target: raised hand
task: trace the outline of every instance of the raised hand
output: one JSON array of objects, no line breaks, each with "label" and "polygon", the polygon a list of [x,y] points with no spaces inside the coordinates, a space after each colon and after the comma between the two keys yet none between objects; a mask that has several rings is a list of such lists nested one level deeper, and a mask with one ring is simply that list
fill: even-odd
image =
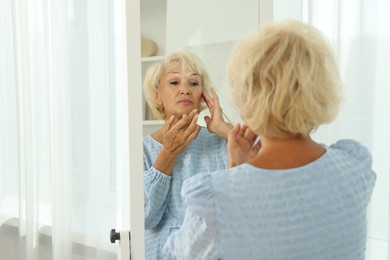
[{"label": "raised hand", "polygon": [[230,123],[226,122],[223,117],[223,111],[220,105],[219,98],[214,88],[212,88],[211,91],[212,97],[209,96],[206,92],[207,91],[203,91],[202,95],[204,99],[206,104],[208,107],[210,112],[210,116],[205,116],[204,119],[206,123],[207,127],[209,131],[216,134],[222,138],[226,140],[227,140],[227,137],[228,133],[233,127]]},{"label": "raised hand", "polygon": [[200,131],[200,127],[197,123],[198,114],[196,108],[188,115],[183,115],[181,119],[176,122],[175,116],[173,115],[168,119],[162,129],[161,137],[162,148],[154,163],[154,167],[166,175],[171,176],[173,167],[176,159],[177,155],[187,147],[196,137]]},{"label": "raised hand", "polygon": [[261,148],[261,140],[257,141],[258,135],[251,130],[247,126],[238,124],[229,132],[228,137],[227,151],[228,157],[228,166],[229,168],[248,162],[258,155]]},{"label": "raised hand", "polygon": [[197,113],[197,108],[188,115],[184,114],[180,120],[175,124],[173,124],[175,119],[173,114],[170,119],[164,125],[162,134],[163,138],[162,143],[164,149],[173,154],[177,155],[188,146],[191,141],[195,139],[198,134],[200,130],[200,126],[197,123],[198,114]]}]

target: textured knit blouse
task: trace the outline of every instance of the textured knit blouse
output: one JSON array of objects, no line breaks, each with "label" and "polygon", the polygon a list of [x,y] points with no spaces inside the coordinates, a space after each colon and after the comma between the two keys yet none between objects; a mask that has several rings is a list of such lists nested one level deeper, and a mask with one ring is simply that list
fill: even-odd
[{"label": "textured knit blouse", "polygon": [[162,259],[162,248],[169,234],[178,229],[183,222],[185,210],[185,206],[180,194],[183,181],[189,177],[193,176],[199,172],[211,172],[227,168],[226,141],[216,135],[209,132],[206,128],[202,127],[197,137],[191,142],[187,148],[180,153],[176,159],[172,172],[172,176],[168,176],[156,169],[153,165],[162,147],[162,145],[150,136],[144,137],[143,145],[144,149],[144,177],[145,199],[144,205],[145,217],[145,251],[146,259],[151,260]]},{"label": "textured knit blouse", "polygon": [[266,170],[246,164],[226,170],[198,175],[185,181],[182,190],[182,195],[187,204],[185,219],[181,229],[170,236],[163,249],[164,259],[247,259],[352,260],[364,259],[367,230],[366,213],[377,175],[371,170],[372,162],[371,155],[365,147],[352,140],[342,140],[326,148],[326,153],[316,160],[304,166],[285,170]]}]

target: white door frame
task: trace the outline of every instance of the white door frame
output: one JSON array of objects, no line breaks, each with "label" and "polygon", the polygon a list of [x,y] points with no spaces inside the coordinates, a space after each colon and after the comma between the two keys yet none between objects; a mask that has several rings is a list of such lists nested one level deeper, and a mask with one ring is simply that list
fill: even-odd
[{"label": "white door frame", "polygon": [[[143,138],[142,113],[142,89],[141,66],[141,49],[140,44],[141,40],[140,17],[140,0],[126,0],[125,3],[126,35],[127,57],[126,56],[127,66],[128,103],[129,141],[129,185],[130,189],[129,194],[130,198],[130,202],[128,206],[130,210],[130,244],[131,250],[130,254],[132,259],[141,260],[145,259],[144,244],[144,185],[143,162],[143,147],[142,142]],[[130,258],[122,256],[127,260]]]}]

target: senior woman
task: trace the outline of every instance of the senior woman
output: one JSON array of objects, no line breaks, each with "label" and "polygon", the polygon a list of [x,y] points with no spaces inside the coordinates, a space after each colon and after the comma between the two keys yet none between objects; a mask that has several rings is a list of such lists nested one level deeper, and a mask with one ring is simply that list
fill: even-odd
[{"label": "senior woman", "polygon": [[[209,173],[201,173],[184,181],[182,194],[187,204],[185,219],[181,229],[169,237],[163,251],[166,259],[322,259],[327,260],[364,259],[367,227],[367,207],[375,184],[376,176],[372,169],[372,161],[370,153],[361,143],[348,139],[341,140],[329,146],[318,143],[311,139],[310,134],[322,124],[329,122],[336,116],[341,98],[341,82],[333,53],[327,40],[319,30],[305,23],[291,20],[267,25],[249,35],[236,45],[228,63],[228,74],[232,93],[247,126],[237,125],[228,135],[228,162],[230,169]],[[259,143],[255,143],[257,135],[261,136],[261,147],[259,152]]]},{"label": "senior woman", "polygon": [[[217,94],[211,88],[212,98],[207,94],[211,87],[211,81],[202,60],[193,53],[186,51],[179,51],[167,56],[164,60],[153,64],[148,70],[144,80],[144,91],[146,100],[155,116],[165,120],[164,126],[153,134],[145,137],[143,142],[144,150],[144,169],[145,201],[144,205],[145,217],[145,254],[147,259],[161,259],[161,250],[168,236],[180,227],[183,221],[185,205],[180,195],[181,188],[183,181],[199,172],[210,172],[221,169],[225,169],[227,165],[226,142],[228,131],[232,129],[232,125],[224,121]],[[210,116],[205,117],[207,128],[197,125],[198,112],[207,107],[210,111]]]}]

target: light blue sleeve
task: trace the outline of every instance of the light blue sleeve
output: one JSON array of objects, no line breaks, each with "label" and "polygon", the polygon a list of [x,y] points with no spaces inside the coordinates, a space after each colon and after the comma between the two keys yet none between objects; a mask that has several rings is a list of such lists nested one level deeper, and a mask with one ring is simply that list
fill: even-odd
[{"label": "light blue sleeve", "polygon": [[363,145],[357,141],[350,139],[343,139],[338,141],[330,146],[334,149],[338,149],[343,151],[355,160],[361,164],[368,174],[370,178],[376,179],[376,173],[372,171],[372,158],[371,154],[367,148]]},{"label": "light blue sleeve", "polygon": [[170,183],[172,177],[166,175],[158,170],[153,166],[148,169],[144,171],[144,199],[145,229],[151,229],[157,226],[161,219],[165,210],[167,202],[167,195],[169,191]]},{"label": "light blue sleeve", "polygon": [[343,139],[330,146],[331,148],[341,150],[347,154],[356,161],[357,164],[361,165],[362,169],[362,174],[365,181],[364,189],[366,190],[365,203],[368,204],[371,198],[372,193],[374,188],[377,176],[375,172],[372,169],[372,158],[371,154],[367,148],[363,145],[357,141],[350,139]]},{"label": "light blue sleeve", "polygon": [[367,169],[371,169],[372,167],[372,157],[368,149],[357,141],[350,139],[343,139],[338,141],[330,146],[332,148],[341,150],[345,152],[351,156],[353,158],[361,163],[363,163]]},{"label": "light blue sleeve", "polygon": [[220,234],[219,222],[217,218],[217,211],[213,194],[211,182],[211,177],[210,173],[204,174],[202,173],[186,180],[183,185],[182,191],[182,195],[187,204],[187,207],[185,212],[184,223],[178,231],[170,235],[163,248],[163,253],[164,259],[217,259],[219,254]]}]

